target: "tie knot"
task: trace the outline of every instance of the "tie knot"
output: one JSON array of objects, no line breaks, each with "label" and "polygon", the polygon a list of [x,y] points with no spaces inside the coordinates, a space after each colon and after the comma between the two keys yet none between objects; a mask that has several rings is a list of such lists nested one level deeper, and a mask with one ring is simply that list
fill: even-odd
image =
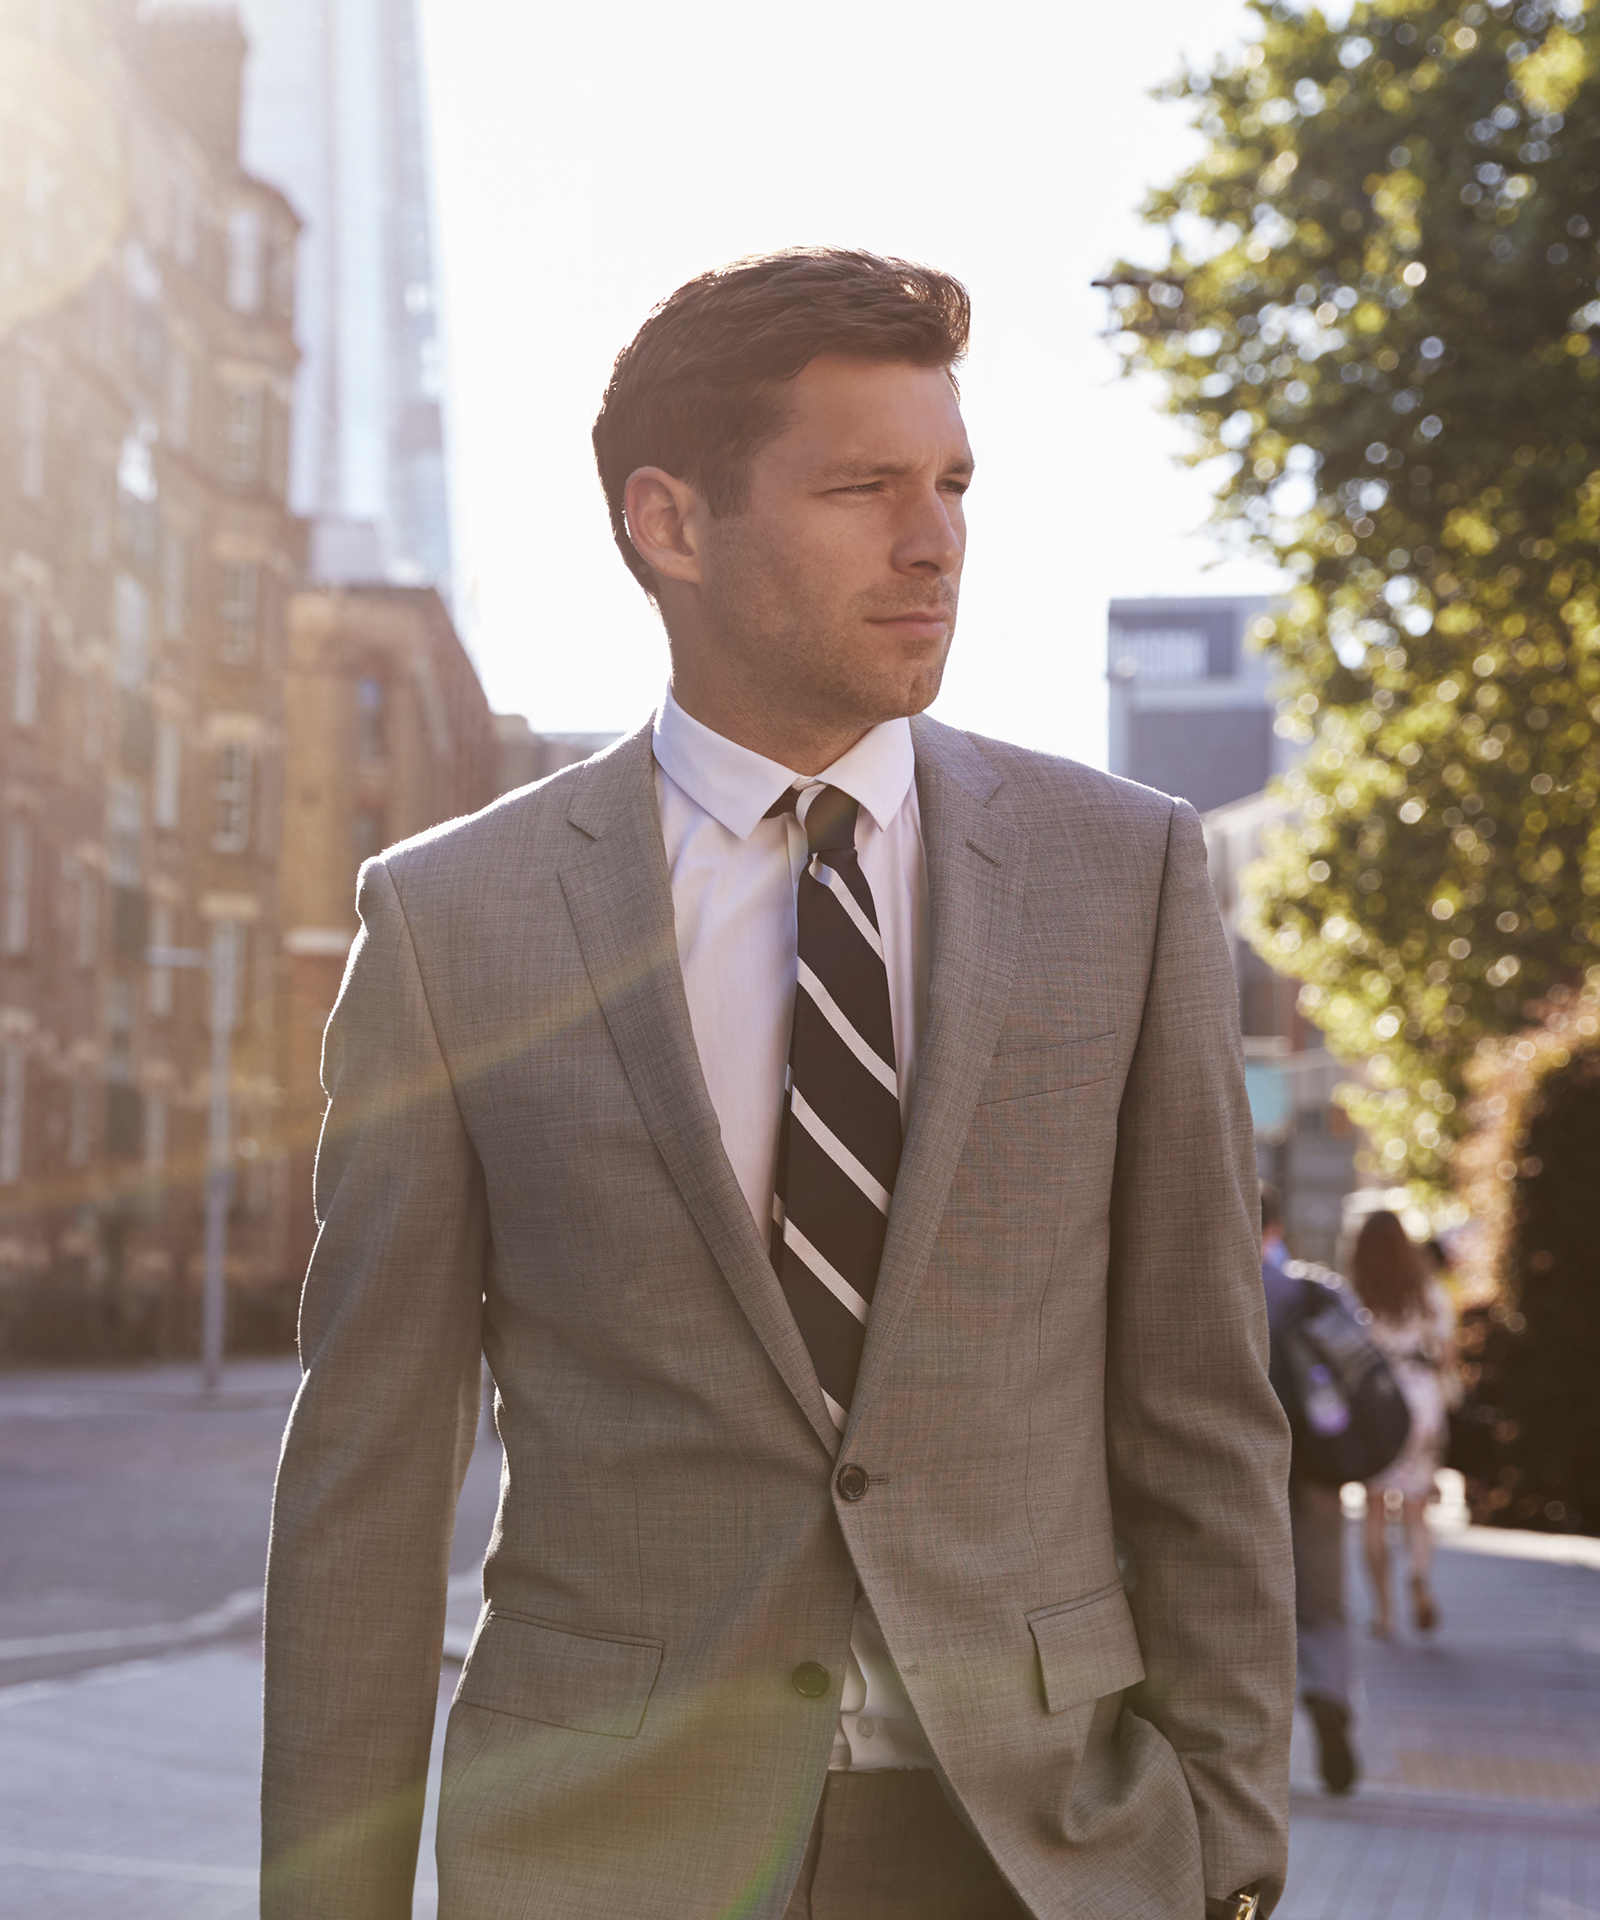
[{"label": "tie knot", "polygon": [[824,786],[815,796],[808,807],[804,823],[808,841],[808,851],[812,857],[854,852],[858,805],[848,794],[832,786]]},{"label": "tie knot", "polygon": [[[823,786],[815,795],[807,808],[804,825],[807,836],[809,857],[854,851],[858,803],[841,790],[831,786]],[[775,818],[787,814],[798,816],[799,791],[791,787],[767,810],[765,818]]]}]

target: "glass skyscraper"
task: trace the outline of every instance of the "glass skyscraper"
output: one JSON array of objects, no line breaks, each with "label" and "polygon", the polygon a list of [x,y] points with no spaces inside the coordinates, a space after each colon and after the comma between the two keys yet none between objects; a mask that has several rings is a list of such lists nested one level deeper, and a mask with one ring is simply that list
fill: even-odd
[{"label": "glass skyscraper", "polygon": [[313,522],[311,572],[323,580],[434,584],[449,598],[452,570],[429,170],[415,0],[237,0],[248,41],[242,145],[245,167],[283,190],[304,220],[298,305],[300,349],[290,503]]}]

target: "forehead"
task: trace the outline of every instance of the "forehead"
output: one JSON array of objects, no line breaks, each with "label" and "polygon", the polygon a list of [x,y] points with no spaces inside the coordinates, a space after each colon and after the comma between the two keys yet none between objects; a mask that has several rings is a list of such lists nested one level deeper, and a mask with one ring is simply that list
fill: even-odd
[{"label": "forehead", "polygon": [[814,359],[788,384],[788,419],[766,450],[785,466],[884,460],[903,465],[970,463],[971,456],[958,400],[946,368],[826,353]]}]

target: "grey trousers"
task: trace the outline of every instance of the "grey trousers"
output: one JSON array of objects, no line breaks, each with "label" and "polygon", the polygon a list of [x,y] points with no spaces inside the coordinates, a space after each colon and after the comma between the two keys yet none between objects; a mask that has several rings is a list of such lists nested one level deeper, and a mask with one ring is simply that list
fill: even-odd
[{"label": "grey trousers", "polygon": [[805,1862],[783,1920],[1027,1920],[1027,1910],[1016,1901],[985,1851],[949,1805],[932,1770],[905,1770],[830,1773],[813,1827]]},{"label": "grey trousers", "polygon": [[1298,1477],[1292,1477],[1289,1488],[1295,1585],[1299,1692],[1302,1696],[1318,1695],[1350,1710],[1350,1654],[1344,1604],[1344,1524],[1339,1488]]}]

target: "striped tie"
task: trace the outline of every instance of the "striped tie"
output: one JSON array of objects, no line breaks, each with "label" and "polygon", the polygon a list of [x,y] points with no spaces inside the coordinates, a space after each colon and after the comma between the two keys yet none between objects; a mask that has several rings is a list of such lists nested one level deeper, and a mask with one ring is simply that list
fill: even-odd
[{"label": "striped tie", "polygon": [[[900,1156],[902,1136],[888,981],[875,907],[855,849],[857,803],[833,786],[817,790],[804,818],[810,854],[797,893],[798,973],[789,1068],[779,1142],[771,1255],[779,1280],[814,1363],[831,1416],[842,1431],[856,1381]],[[795,812],[797,795],[791,790],[770,812]]]}]

